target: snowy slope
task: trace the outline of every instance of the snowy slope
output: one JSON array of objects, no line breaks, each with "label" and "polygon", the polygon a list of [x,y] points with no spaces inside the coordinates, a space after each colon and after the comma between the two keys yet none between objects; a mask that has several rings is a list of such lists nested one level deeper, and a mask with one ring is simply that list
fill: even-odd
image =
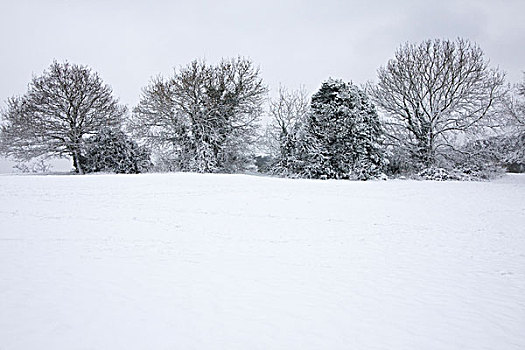
[{"label": "snowy slope", "polygon": [[147,175],[41,176],[0,176],[0,349],[441,349],[525,349],[525,176],[510,176],[490,183],[428,182],[404,181],[368,182],[293,180],[235,175],[155,174]]}]

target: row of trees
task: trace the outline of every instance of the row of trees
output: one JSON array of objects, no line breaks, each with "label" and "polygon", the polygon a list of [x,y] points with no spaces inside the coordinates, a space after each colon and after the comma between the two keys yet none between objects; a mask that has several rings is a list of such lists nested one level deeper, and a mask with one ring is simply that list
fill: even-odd
[{"label": "row of trees", "polygon": [[[481,49],[467,40],[459,39],[455,41],[441,40],[429,40],[419,44],[405,44],[398,49],[394,58],[378,70],[378,84],[366,84],[363,89],[338,81],[328,80],[309,102],[303,91],[289,92],[282,90],[278,99],[271,104],[270,112],[274,120],[269,131],[270,139],[280,141],[271,143],[274,157],[279,160],[273,170],[285,174],[297,174],[309,177],[319,177],[321,173],[331,177],[367,178],[376,175],[377,169],[390,173],[421,174],[429,178],[459,178],[489,176],[503,163],[514,170],[523,170],[525,163],[525,80],[513,89],[505,83],[504,72],[491,68]],[[320,146],[320,139],[313,136],[318,133],[319,123],[325,127],[325,146]],[[380,124],[377,120],[374,104],[380,112]],[[335,166],[339,159],[347,168]]]},{"label": "row of trees", "polygon": [[253,166],[255,154],[267,153],[266,171],[287,176],[367,179],[388,172],[412,173],[436,167],[481,169],[490,164],[512,161],[523,164],[524,117],[525,81],[512,90],[505,84],[504,73],[490,67],[481,49],[467,40],[429,40],[417,45],[409,44],[401,46],[387,65],[378,69],[378,83],[361,87],[329,78],[311,98],[304,90],[291,91],[281,88],[277,98],[270,100],[268,112],[271,120],[263,133],[260,121],[265,112],[267,90],[257,68],[246,58],[226,59],[214,65],[198,60],[176,70],[170,78],[156,77],[144,88],[139,104],[129,113],[98,75],[85,66],[55,62],[39,77],[33,78],[25,95],[10,98],[1,113],[0,152],[20,160],[42,157],[71,157],[77,173],[96,171],[143,172],[155,165],[159,170],[207,172],[241,172]]}]

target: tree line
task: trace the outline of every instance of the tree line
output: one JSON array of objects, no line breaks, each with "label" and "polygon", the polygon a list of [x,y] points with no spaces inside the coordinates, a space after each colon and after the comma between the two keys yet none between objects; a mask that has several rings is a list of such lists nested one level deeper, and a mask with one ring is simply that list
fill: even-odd
[{"label": "tree line", "polygon": [[[337,79],[327,79],[311,97],[303,90],[289,91],[281,86],[276,98],[268,100],[267,91],[259,70],[251,60],[241,57],[225,59],[214,65],[199,59],[177,69],[168,77],[155,76],[142,91],[139,103],[131,110],[119,103],[110,86],[88,67],[69,63],[53,62],[43,74],[32,79],[25,94],[9,98],[1,112],[0,152],[19,161],[50,157],[71,157],[76,173],[104,171],[124,173],[137,173],[151,170],[236,173],[255,169],[277,175],[308,178],[367,179],[395,175],[418,175],[433,179],[487,177],[503,165],[522,167],[525,161],[525,80],[513,87],[506,83],[504,72],[491,67],[481,48],[467,39],[449,40],[427,40],[418,44],[401,45],[391,60],[378,69],[377,82],[360,86]],[[260,123],[265,114],[271,118],[266,127]]]}]

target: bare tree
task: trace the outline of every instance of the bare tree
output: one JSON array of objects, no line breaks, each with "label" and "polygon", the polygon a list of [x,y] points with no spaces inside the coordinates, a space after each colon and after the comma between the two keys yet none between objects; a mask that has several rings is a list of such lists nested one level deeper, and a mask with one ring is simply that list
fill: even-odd
[{"label": "bare tree", "polygon": [[275,99],[270,100],[269,112],[271,119],[267,127],[265,137],[267,146],[272,157],[276,159],[275,163],[273,166],[275,172],[280,173],[285,173],[293,168],[293,163],[296,159],[297,144],[302,125],[306,120],[307,115],[310,109],[310,98],[304,88],[297,90],[290,91],[281,86]]},{"label": "bare tree", "polygon": [[175,170],[207,172],[234,172],[242,169],[245,164],[247,148],[254,142],[257,121],[262,113],[262,107],[267,89],[263,84],[259,71],[249,59],[240,58],[223,60],[217,65],[210,65],[203,61],[194,61],[174,72],[173,77],[166,79],[155,77],[143,91],[141,100],[134,110],[130,128],[134,134],[156,151],[163,150],[170,153]]},{"label": "bare tree", "polygon": [[494,126],[498,124],[495,120],[497,110],[496,106],[505,94],[504,74],[488,67],[488,62],[480,48],[467,40],[457,39],[456,41],[442,40],[427,40],[418,45],[405,44],[396,51],[395,58],[389,61],[387,65],[378,69],[378,84],[370,90],[376,104],[385,115],[384,127],[391,140],[405,148],[416,162],[426,166],[435,164],[438,159],[457,147],[456,142],[463,136],[480,128]]},{"label": "bare tree", "polygon": [[54,62],[41,76],[33,78],[29,85],[28,90],[23,96],[13,97],[7,101],[7,107],[2,113],[3,124],[1,131],[1,149],[7,155],[20,160],[25,160],[40,156],[71,156],[77,173],[83,174],[82,159],[83,145],[85,138],[96,133],[102,128],[120,125],[127,108],[118,104],[118,100],[113,97],[111,88],[103,83],[100,77],[88,67],[74,64]]}]

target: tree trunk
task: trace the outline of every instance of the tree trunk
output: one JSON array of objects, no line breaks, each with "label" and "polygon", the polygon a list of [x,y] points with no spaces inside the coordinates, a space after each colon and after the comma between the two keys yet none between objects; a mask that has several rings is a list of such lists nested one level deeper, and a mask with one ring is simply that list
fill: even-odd
[{"label": "tree trunk", "polygon": [[79,153],[76,151],[74,151],[72,157],[73,155],[73,161],[76,173],[83,175],[84,173],[84,171],[81,164],[80,157]]}]

